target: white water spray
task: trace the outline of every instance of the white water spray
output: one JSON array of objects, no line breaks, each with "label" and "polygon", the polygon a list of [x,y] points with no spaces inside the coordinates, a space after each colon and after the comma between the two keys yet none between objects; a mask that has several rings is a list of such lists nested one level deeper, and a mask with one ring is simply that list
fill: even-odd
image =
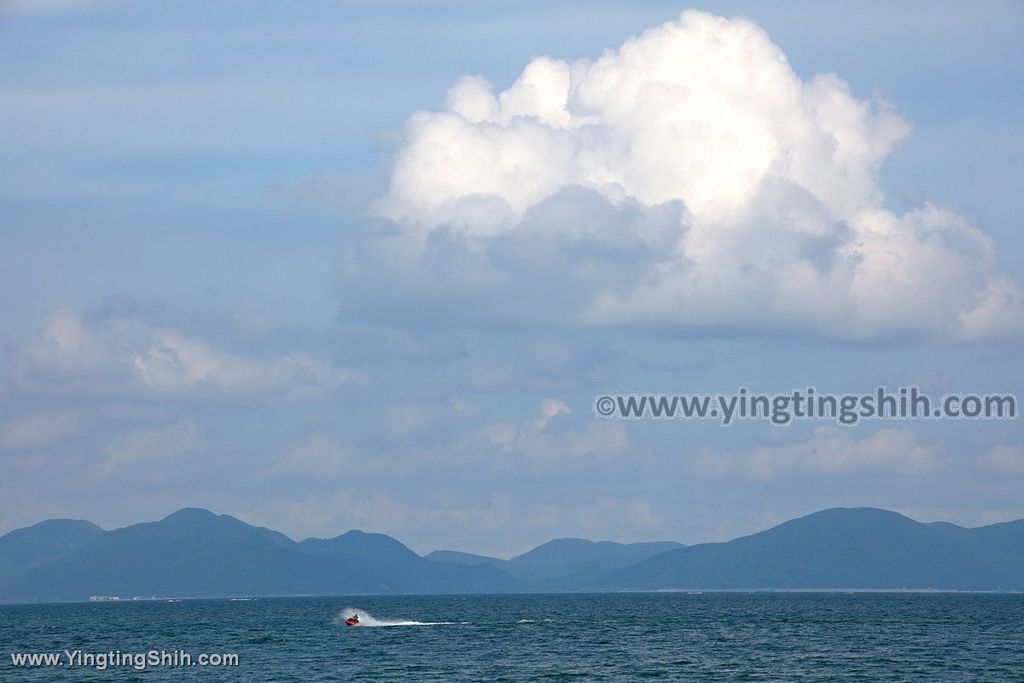
[{"label": "white water spray", "polygon": [[335,617],[334,622],[337,624],[343,624],[347,618],[358,614],[359,627],[382,627],[446,625],[455,623],[446,621],[428,622],[404,619],[379,619],[362,609],[355,607],[346,607]]}]

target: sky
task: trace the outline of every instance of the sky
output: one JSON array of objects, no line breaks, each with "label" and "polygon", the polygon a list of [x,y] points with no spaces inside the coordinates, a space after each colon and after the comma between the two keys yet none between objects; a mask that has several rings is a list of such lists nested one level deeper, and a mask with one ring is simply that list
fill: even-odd
[{"label": "sky", "polygon": [[596,419],[593,398],[610,393],[788,392],[806,387],[852,393],[914,385],[933,393],[1017,392],[1024,377],[1024,241],[1018,214],[1024,175],[1024,7],[1015,2],[864,3],[854,13],[841,3],[481,2],[152,3],[3,0],[0,11],[0,533],[52,517],[87,518],[107,528],[160,518],[183,506],[200,506],[302,537],[335,535],[353,528],[392,534],[420,553],[445,547],[508,557],[554,537],[695,542],[727,540],[824,507],[868,505],[896,510],[921,520],[976,525],[1024,517],[1024,431],[1019,420],[744,423]]}]

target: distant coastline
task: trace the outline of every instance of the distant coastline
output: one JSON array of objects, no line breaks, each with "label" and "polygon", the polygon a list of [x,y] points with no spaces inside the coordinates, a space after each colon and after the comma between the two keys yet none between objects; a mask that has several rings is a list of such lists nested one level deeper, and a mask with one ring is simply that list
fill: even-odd
[{"label": "distant coastline", "polygon": [[567,538],[553,540],[509,560],[444,549],[420,556],[389,535],[351,531],[333,538],[295,541],[281,533],[201,509],[185,508],[159,521],[106,531],[84,520],[50,520],[0,536],[0,602],[129,602],[198,599],[242,599],[296,596],[662,592],[1019,593],[1024,590],[1024,519],[970,529],[947,523],[920,523],[897,513],[873,508],[835,508],[814,513],[732,541],[688,546],[669,541],[626,544]]}]

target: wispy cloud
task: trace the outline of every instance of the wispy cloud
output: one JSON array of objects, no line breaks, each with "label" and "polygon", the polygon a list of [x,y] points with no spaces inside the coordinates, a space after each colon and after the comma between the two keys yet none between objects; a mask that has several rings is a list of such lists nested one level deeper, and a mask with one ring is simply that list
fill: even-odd
[{"label": "wispy cloud", "polygon": [[860,471],[869,471],[908,475],[928,473],[943,464],[942,452],[934,446],[920,443],[912,430],[886,427],[858,440],[846,428],[817,428],[808,439],[784,444],[759,446],[746,450],[724,451],[708,447],[686,457],[688,470],[697,475],[738,477],[764,481],[787,477],[847,474]]},{"label": "wispy cloud", "polygon": [[981,465],[986,469],[997,474],[1008,476],[1024,476],[1024,446],[999,445],[994,447],[980,458]]},{"label": "wispy cloud", "polygon": [[177,467],[186,466],[193,456],[205,453],[209,450],[209,444],[201,426],[189,420],[179,420],[171,424],[158,427],[132,429],[115,437],[104,449],[104,458],[94,470],[95,474],[104,479],[136,464],[154,461],[165,461],[165,466]]},{"label": "wispy cloud", "polygon": [[274,357],[248,357],[220,350],[202,340],[176,330],[153,326],[142,320],[131,318],[112,318],[88,321],[69,309],[61,309],[51,314],[40,337],[14,354],[12,373],[15,382],[26,391],[61,394],[106,395],[141,395],[187,397],[257,394],[302,398],[335,391],[355,379],[356,374],[300,353]]}]

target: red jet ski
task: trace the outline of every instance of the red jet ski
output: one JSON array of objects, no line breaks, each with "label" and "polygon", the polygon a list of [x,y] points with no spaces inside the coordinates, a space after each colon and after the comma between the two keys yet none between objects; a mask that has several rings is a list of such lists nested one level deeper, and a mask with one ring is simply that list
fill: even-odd
[{"label": "red jet ski", "polygon": [[360,624],[359,620],[358,615],[354,615],[344,620],[347,626],[356,626]]}]

